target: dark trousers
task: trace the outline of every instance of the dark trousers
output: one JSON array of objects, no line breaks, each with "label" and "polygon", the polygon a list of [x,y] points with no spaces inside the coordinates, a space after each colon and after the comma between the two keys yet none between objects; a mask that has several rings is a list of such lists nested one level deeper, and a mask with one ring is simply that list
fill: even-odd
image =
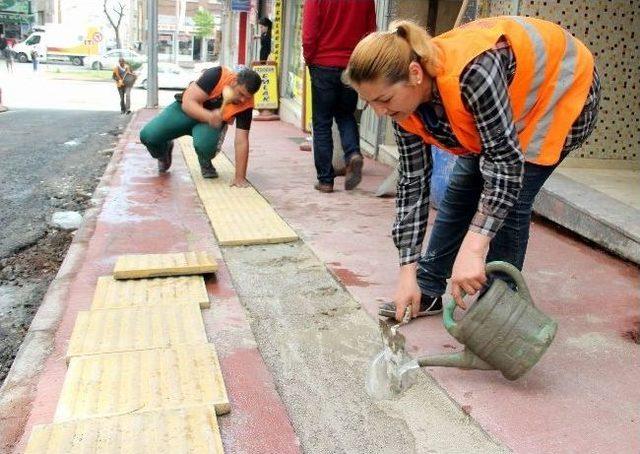
[{"label": "dark trousers", "polygon": [[[443,199],[438,208],[437,214],[426,252],[418,262],[417,279],[422,293],[431,296],[439,296],[444,294],[446,289],[446,280],[451,276],[451,272],[456,256],[473,217],[476,211],[483,186],[483,181],[479,166],[479,158],[464,156],[458,158],[452,172],[448,186]],[[517,201],[508,214],[502,226],[490,243],[487,262],[499,260],[508,262],[521,270],[523,265],[528,242],[532,209],[535,197],[556,166],[541,166],[526,162],[523,185]]]},{"label": "dark trousers", "polygon": [[333,152],[332,127],[334,118],[338,126],[345,162],[349,161],[354,154],[360,153],[358,128],[354,114],[357,106],[357,93],[350,87],[344,84],[341,79],[342,68],[315,66],[310,66],[312,97],[313,143],[314,159],[318,180],[322,183],[332,184],[335,176],[332,164]]},{"label": "dark trousers", "polygon": [[171,141],[184,135],[191,135],[193,139],[193,144],[201,165],[208,163],[213,159],[220,147],[226,131],[226,126],[215,128],[206,123],[202,123],[190,117],[183,112],[180,103],[174,102],[161,111],[157,116],[144,126],[140,133],[141,142],[146,146],[151,156],[157,159],[164,158],[171,145]]},{"label": "dark trousers", "polygon": [[130,97],[131,87],[121,86],[122,87],[117,87],[120,98],[120,102],[121,112],[124,113],[130,111]]}]

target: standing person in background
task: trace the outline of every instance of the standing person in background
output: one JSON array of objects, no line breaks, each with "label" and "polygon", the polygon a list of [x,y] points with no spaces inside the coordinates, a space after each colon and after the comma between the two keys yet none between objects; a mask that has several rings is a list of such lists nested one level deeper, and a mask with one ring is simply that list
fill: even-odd
[{"label": "standing person in background", "polygon": [[30,54],[32,61],[33,72],[37,72],[38,68],[38,61],[39,55],[36,49],[32,50]]},{"label": "standing person in background", "polygon": [[334,118],[338,126],[346,165],[345,190],[352,190],[360,183],[362,176],[363,158],[360,151],[358,126],[355,117],[358,95],[353,89],[342,82],[341,76],[357,43],[366,35],[376,30],[375,4],[373,0],[307,0],[304,5],[304,13],[302,29],[304,59],[310,70],[312,95],[313,149],[318,182],[313,186],[320,192],[329,193],[333,191],[335,174],[332,166],[333,144],[331,131]]},{"label": "standing person in background", "polygon": [[5,49],[4,50],[5,61],[8,73],[13,73],[14,71],[14,67],[13,63],[14,53],[10,42],[7,41],[7,45]]},{"label": "standing person in background", "polygon": [[8,40],[5,38],[4,33],[0,33],[0,56],[5,56],[5,50],[7,49],[8,45]]},{"label": "standing person in background", "polygon": [[267,61],[271,51],[271,39],[272,21],[266,17],[264,17],[259,20],[260,36],[259,35],[260,43],[260,52],[259,57],[260,61]]},{"label": "standing person in background", "polygon": [[125,62],[124,58],[120,58],[118,64],[114,68],[112,78],[116,81],[116,85],[120,98],[120,102],[121,114],[130,114],[130,97],[131,85],[124,82],[128,75],[134,76],[129,66]]}]

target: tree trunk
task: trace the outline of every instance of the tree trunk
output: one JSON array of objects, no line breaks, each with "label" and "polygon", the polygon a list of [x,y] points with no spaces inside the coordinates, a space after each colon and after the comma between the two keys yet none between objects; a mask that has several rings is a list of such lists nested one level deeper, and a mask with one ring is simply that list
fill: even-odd
[{"label": "tree trunk", "polygon": [[205,62],[207,58],[207,50],[208,39],[203,37],[202,39],[201,37],[200,56],[200,60],[201,62]]}]

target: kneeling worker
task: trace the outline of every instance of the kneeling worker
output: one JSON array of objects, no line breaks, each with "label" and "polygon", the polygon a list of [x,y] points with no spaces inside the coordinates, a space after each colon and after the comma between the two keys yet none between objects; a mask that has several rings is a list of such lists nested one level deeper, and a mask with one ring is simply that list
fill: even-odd
[{"label": "kneeling worker", "polygon": [[146,146],[151,156],[158,160],[158,173],[166,173],[171,166],[172,158],[173,140],[184,135],[192,135],[203,178],[216,178],[218,175],[211,161],[219,148],[219,143],[223,140],[226,126],[236,120],[235,150],[236,169],[231,186],[247,187],[246,175],[249,147],[249,131],[252,118],[253,96],[261,86],[261,78],[255,71],[245,68],[236,73],[225,67],[216,67],[205,70],[199,79],[189,85],[182,95],[176,95],[176,101],[167,107],[141,130],[140,135],[141,142]]}]

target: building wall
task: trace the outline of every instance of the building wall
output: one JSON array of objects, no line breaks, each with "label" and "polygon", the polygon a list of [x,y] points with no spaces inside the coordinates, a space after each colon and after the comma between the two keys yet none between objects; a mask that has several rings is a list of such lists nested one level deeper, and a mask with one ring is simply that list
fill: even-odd
[{"label": "building wall", "polygon": [[640,7],[640,0],[591,0],[587,1],[567,0],[546,1],[522,0],[515,3],[516,11],[512,0],[491,0],[490,5],[490,15],[516,14],[543,18],[560,24],[585,43],[594,54],[602,82],[602,94],[598,125],[591,137],[582,148],[573,152],[572,156],[576,157],[605,160],[625,160],[640,161],[640,116],[637,112],[640,101],[639,95],[640,91],[640,29],[638,23],[640,16],[637,12]]}]

